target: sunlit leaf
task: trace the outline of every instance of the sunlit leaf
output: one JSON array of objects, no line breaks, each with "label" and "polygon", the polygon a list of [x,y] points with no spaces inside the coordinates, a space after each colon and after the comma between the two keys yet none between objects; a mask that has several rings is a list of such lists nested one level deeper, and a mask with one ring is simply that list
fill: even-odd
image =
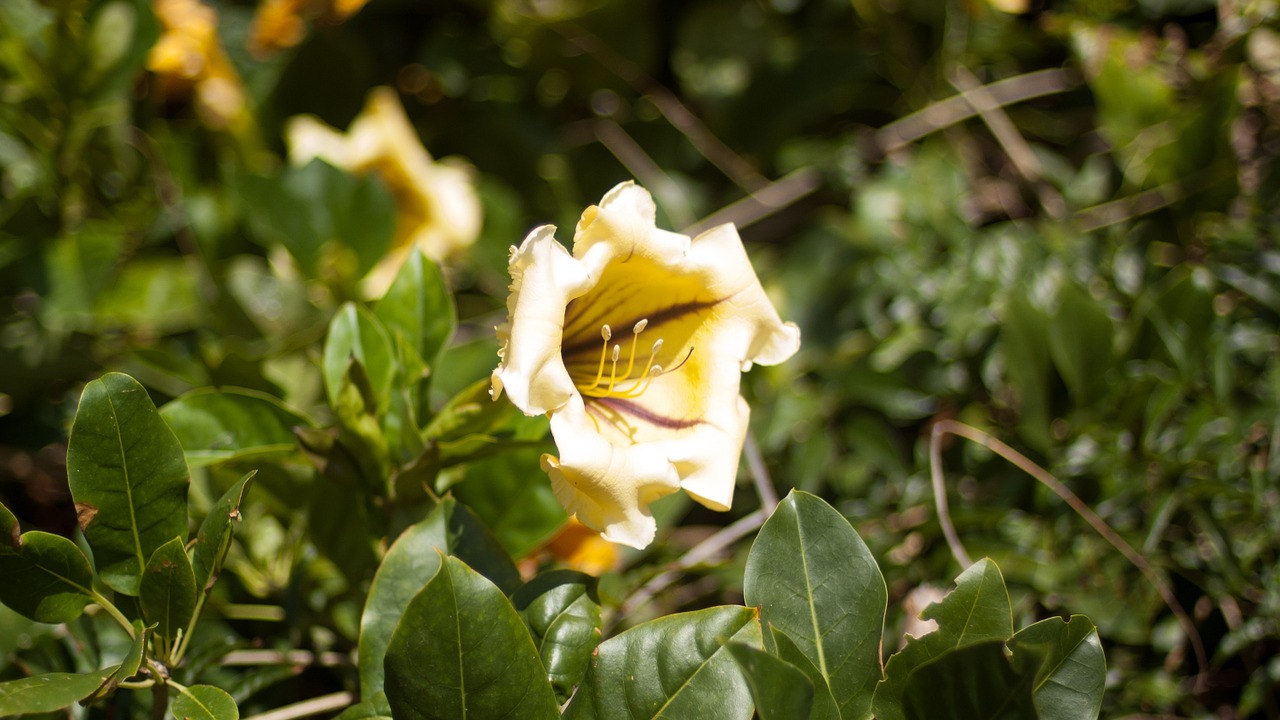
[{"label": "sunlit leaf", "polygon": [[753,707],[751,692],[735,660],[722,644],[728,640],[760,646],[761,630],[753,609],[738,607],[718,607],[694,612],[673,614],[637,626],[599,645],[585,677],[565,712],[566,720],[584,720],[590,718],[622,718],[651,720],[660,717],[699,718],[703,720],[750,719]]},{"label": "sunlit leaf", "polygon": [[217,687],[206,685],[194,685],[188,687],[173,699],[172,710],[174,716],[180,720],[239,720],[239,710],[231,695]]},{"label": "sunlit leaf", "polygon": [[459,557],[507,593],[518,585],[519,576],[513,564],[487,531],[469,512],[450,497],[446,497],[426,518],[405,530],[387,552],[373,579],[362,614],[358,658],[362,696],[368,697],[383,689],[384,657],[393,632],[412,599],[439,570],[441,552]]},{"label": "sunlit leaf", "polygon": [[956,587],[938,603],[931,605],[921,614],[921,618],[936,620],[938,629],[921,637],[908,639],[906,646],[887,660],[885,668],[885,677],[876,688],[874,699],[875,716],[880,720],[898,720],[903,717],[902,710],[908,677],[916,668],[952,650],[987,641],[1006,641],[1013,635],[1011,603],[1000,572],[993,562],[984,558],[965,570],[956,580]]},{"label": "sunlit leaf", "polygon": [[792,491],[761,529],[748,556],[744,585],[746,603],[760,607],[761,619],[786,633],[819,670],[846,719],[868,717],[876,682],[880,679],[880,644],[888,595],[882,575],[867,547],[845,518],[824,501],[807,493]]},{"label": "sunlit leaf", "polygon": [[424,720],[428,718],[468,718],[483,720],[518,717],[534,720],[559,717],[558,706],[528,632],[502,591],[454,557],[447,557],[433,579],[413,597],[388,644],[385,660],[385,693],[397,720]]}]

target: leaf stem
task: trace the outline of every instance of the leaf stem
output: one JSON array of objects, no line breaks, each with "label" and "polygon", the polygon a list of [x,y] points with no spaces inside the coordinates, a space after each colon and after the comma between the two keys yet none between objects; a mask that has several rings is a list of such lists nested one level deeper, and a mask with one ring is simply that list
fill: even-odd
[{"label": "leaf stem", "polygon": [[125,629],[131,639],[137,638],[136,636],[133,625],[113,603],[94,589],[89,588],[90,595],[94,602],[102,608]]}]

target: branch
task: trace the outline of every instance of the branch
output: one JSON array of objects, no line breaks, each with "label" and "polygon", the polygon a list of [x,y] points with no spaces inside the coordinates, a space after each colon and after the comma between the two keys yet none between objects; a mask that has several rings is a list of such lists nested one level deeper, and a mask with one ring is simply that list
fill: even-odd
[{"label": "branch", "polygon": [[329,712],[347,707],[355,700],[352,693],[344,691],[313,698],[288,705],[263,713],[247,717],[241,720],[289,720]]}]

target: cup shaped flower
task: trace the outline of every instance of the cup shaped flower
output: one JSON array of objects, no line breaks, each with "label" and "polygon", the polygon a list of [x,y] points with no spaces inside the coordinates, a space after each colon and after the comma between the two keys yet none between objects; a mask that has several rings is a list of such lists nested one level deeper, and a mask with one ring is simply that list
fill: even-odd
[{"label": "cup shaped flower", "polygon": [[492,395],[496,400],[504,390],[514,405],[528,415],[548,414],[559,456],[544,455],[541,463],[560,502],[584,524],[600,531],[605,539],[642,549],[652,541],[657,527],[648,507],[655,500],[682,488],[699,503],[721,512],[731,505],[738,462],[748,425],[749,407],[739,393],[740,374],[754,363],[777,364],[799,349],[799,328],[782,320],[761,286],[733,225],[721,225],[694,238],[656,228],[654,203],[648,192],[628,181],[612,189],[597,206],[588,207],[577,224],[572,254],[554,239],[554,226],[537,227],[511,254],[508,320],[498,327],[500,365],[492,374]]},{"label": "cup shaped flower", "polygon": [[473,170],[466,162],[451,158],[435,161],[428,153],[408,119],[394,89],[379,86],[369,94],[365,107],[344,135],[312,116],[299,116],[289,119],[285,132],[291,163],[301,166],[316,157],[357,175],[377,173],[390,189],[398,212],[392,251],[364,278],[363,291],[371,297],[380,297],[390,285],[403,262],[416,246],[434,260],[443,261],[472,245],[480,233],[482,212],[472,179]]}]

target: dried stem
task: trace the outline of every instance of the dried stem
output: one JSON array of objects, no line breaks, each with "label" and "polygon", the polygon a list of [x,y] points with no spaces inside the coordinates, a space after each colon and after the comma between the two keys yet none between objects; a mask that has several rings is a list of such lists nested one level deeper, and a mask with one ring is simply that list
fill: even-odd
[{"label": "dried stem", "polygon": [[656,195],[673,223],[678,226],[692,225],[694,216],[683,193],[673,180],[623,128],[613,120],[601,119],[593,124],[596,137],[640,183]]},{"label": "dried stem", "polygon": [[330,712],[344,708],[352,704],[354,697],[352,693],[343,691],[317,697],[291,704],[263,713],[247,717],[241,720],[290,720]]},{"label": "dried stem", "polygon": [[933,484],[940,522],[956,560],[966,567],[971,563],[951,523],[945,498],[945,489],[942,478],[940,446],[942,435],[953,434],[984,446],[1032,477],[1053,492],[1115,548],[1149,580],[1182,627],[1195,653],[1199,670],[1195,680],[1196,692],[1204,689],[1209,668],[1209,660],[1202,640],[1192,619],[1177,599],[1169,585],[1153,566],[1070,489],[1053,475],[1016,450],[986,432],[955,420],[945,419],[934,424],[931,436],[930,456]]},{"label": "dried stem", "polygon": [[768,185],[768,180],[710,131],[702,121],[673,94],[631,61],[619,55],[598,37],[572,23],[557,23],[550,26],[575,47],[593,57],[603,66],[649,100],[676,130],[682,133],[694,148],[733,182],[749,193]]},{"label": "dried stem", "polygon": [[[875,135],[876,145],[886,154],[894,152],[928,135],[978,115],[979,111],[968,91],[937,102],[880,128]],[[1046,69],[1012,77],[983,86],[982,91],[993,107],[1002,107],[1073,89],[1079,85],[1079,80],[1071,73],[1058,69]]]},{"label": "dried stem", "polygon": [[686,228],[683,232],[691,236],[725,223],[732,223],[740,228],[750,225],[813,193],[821,184],[821,174],[812,168],[804,168],[793,172],[757,190]]}]

